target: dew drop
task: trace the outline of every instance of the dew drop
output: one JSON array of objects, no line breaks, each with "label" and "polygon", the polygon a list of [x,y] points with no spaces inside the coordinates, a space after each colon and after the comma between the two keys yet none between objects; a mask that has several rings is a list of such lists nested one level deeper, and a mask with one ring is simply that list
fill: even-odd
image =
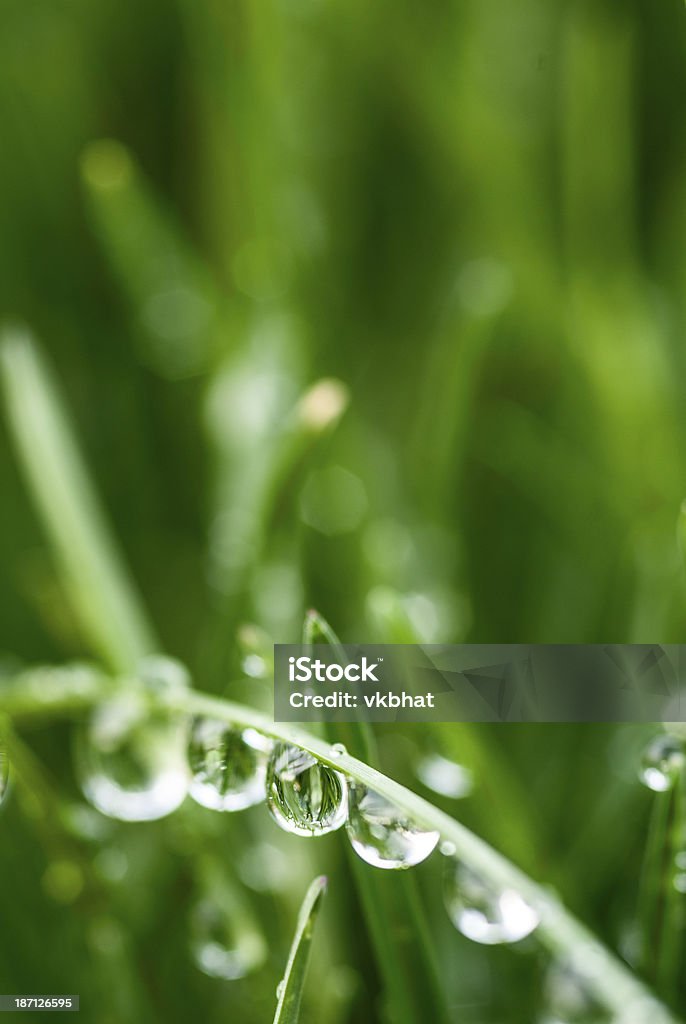
[{"label": "dew drop", "polygon": [[422,758],[417,766],[416,773],[420,781],[428,788],[440,795],[455,799],[466,797],[471,793],[473,786],[472,774],[469,770],[460,764],[435,753],[431,753]]},{"label": "dew drop", "polygon": [[230,726],[213,718],[197,717],[192,722],[188,747],[188,759],[191,773],[190,796],[199,804],[210,809],[222,811],[236,811],[255,805],[265,799],[266,764],[271,741],[253,729],[242,729]]},{"label": "dew drop", "polygon": [[287,832],[309,837],[327,834],[341,827],[345,823],[347,812],[347,786],[345,778],[338,772],[322,764],[310,753],[294,745],[279,743],[274,748],[267,768],[267,800],[269,809],[276,823]]},{"label": "dew drop", "polygon": [[242,978],[261,965],[265,956],[264,942],[258,932],[241,925],[231,907],[224,906],[221,899],[211,898],[202,898],[195,903],[190,914],[190,939],[189,944],[191,956],[198,969],[208,976],[230,981]]},{"label": "dew drop", "polygon": [[347,755],[347,750],[344,744],[340,743],[336,743],[331,746],[330,754],[332,758],[338,758]]},{"label": "dew drop", "polygon": [[277,1001],[280,1000],[285,988],[285,979],[281,979],[277,986],[276,991],[276,995]]},{"label": "dew drop", "polygon": [[9,760],[5,750],[0,744],[0,802],[1,804],[8,789],[9,775]]},{"label": "dew drop", "polygon": [[185,721],[173,716],[161,709],[150,709],[140,696],[127,692],[100,705],[77,736],[76,755],[76,769],[84,795],[102,814],[124,821],[139,821],[154,820],[170,814],[181,804],[187,792],[188,772],[185,756],[187,727]]},{"label": "dew drop", "polygon": [[686,851],[681,850],[675,856],[675,863],[676,867],[683,871],[686,871]]},{"label": "dew drop", "polygon": [[683,742],[676,737],[666,734],[657,736],[648,744],[643,753],[639,770],[639,778],[647,787],[656,792],[664,792],[670,790],[676,782],[686,763]]},{"label": "dew drop", "polygon": [[477,874],[454,860],[449,866],[444,889],[445,904],[450,918],[457,929],[468,938],[479,943],[490,945],[516,942],[528,936],[538,925],[540,918],[535,909],[527,903],[519,893],[512,889],[498,889],[480,878]]},{"label": "dew drop", "polygon": [[347,833],[354,850],[362,859],[373,866],[385,869],[404,869],[414,866],[428,857],[437,845],[439,838],[439,832],[424,829],[414,824],[406,815],[379,793],[355,782],[349,789],[349,810]]}]

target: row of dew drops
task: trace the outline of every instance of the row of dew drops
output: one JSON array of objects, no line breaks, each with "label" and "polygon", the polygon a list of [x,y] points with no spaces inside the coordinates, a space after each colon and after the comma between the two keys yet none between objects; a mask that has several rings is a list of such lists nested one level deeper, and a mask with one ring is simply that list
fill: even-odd
[{"label": "row of dew drops", "polygon": [[[440,832],[420,827],[385,797],[324,763],[299,746],[273,740],[258,731],[208,717],[196,717],[190,721],[158,704],[152,706],[145,689],[174,691],[190,685],[185,668],[169,658],[147,658],[141,667],[141,690],[128,690],[98,706],[77,738],[77,768],[84,795],[103,814],[123,821],[147,821],[164,817],[176,810],[188,795],[202,807],[221,812],[236,812],[265,801],[273,820],[288,833],[313,839],[344,827],[355,854],[373,867],[394,870],[409,868],[425,860],[437,847],[446,857],[445,905],[450,919],[463,936],[487,945],[517,942],[534,932],[539,922],[539,912],[513,889],[498,889],[456,859],[454,846],[446,842],[440,844]],[[652,791],[663,792],[672,788],[686,764],[685,744],[678,738],[664,733],[650,741],[641,761],[639,777]],[[8,789],[9,760],[0,746],[0,803]],[[439,792],[442,785],[429,777],[442,767],[438,757],[425,766],[424,782]],[[686,893],[686,863],[673,882],[678,890]],[[332,761],[346,753],[343,747],[335,744],[329,753]],[[443,762],[449,768],[462,770],[452,762]]]},{"label": "row of dew drops", "polygon": [[[98,706],[76,736],[76,768],[83,794],[98,811],[112,818],[129,822],[157,820],[175,811],[188,795],[202,807],[221,812],[236,812],[266,801],[271,817],[285,832],[312,839],[344,828],[355,853],[373,867],[390,870],[407,869],[425,860],[439,846],[440,832],[421,827],[381,795],[322,762],[302,747],[274,740],[252,728],[231,725],[212,717],[189,718],[169,710],[163,700],[151,701],[151,693],[163,697],[188,688],[190,682],[185,667],[170,658],[156,656],[143,660],[136,675],[141,686],[127,687]],[[466,937],[483,944],[515,943],[537,927],[540,915],[513,889],[498,891],[456,859],[453,845],[443,842],[439,848],[446,857],[445,905],[452,922]],[[442,768],[465,771],[453,763],[436,758],[424,765],[425,783],[441,790],[438,773],[454,787],[464,786],[465,780],[449,777]],[[333,745],[330,754],[332,761],[346,753],[345,747]],[[0,757],[0,765],[6,783],[8,759]]]}]

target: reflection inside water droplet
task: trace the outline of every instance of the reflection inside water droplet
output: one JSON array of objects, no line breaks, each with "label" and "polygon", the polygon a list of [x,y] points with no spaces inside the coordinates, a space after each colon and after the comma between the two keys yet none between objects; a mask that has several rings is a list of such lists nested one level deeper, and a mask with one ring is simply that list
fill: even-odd
[{"label": "reflection inside water droplet", "polygon": [[274,749],[267,769],[267,796],[269,809],[274,819],[286,832],[309,837],[326,834],[339,828],[344,824],[347,812],[347,787],[345,779],[341,774],[317,761],[313,755],[296,746],[280,743]]},{"label": "reflection inside water droplet", "polygon": [[189,790],[191,797],[202,806],[215,810],[234,811],[249,807],[265,799],[266,764],[271,741],[255,730],[235,728],[215,719],[199,716],[192,723],[188,747],[188,759],[192,777]]},{"label": "reflection inside water droplet", "polygon": [[462,934],[476,942],[490,945],[517,942],[531,933],[539,923],[539,914],[514,889],[497,889],[457,861],[448,864],[444,889],[445,905],[452,922]]},{"label": "reflection inside water droplet", "polygon": [[349,809],[347,833],[354,850],[364,860],[373,866],[385,869],[400,869],[412,867],[427,858],[438,844],[439,832],[424,829],[415,824],[400,810],[378,793],[357,783],[351,783],[349,793]]},{"label": "reflection inside water droplet", "polygon": [[647,787],[656,792],[664,792],[672,788],[686,764],[683,742],[676,737],[666,734],[654,738],[645,749],[642,756],[639,772],[639,778]]}]

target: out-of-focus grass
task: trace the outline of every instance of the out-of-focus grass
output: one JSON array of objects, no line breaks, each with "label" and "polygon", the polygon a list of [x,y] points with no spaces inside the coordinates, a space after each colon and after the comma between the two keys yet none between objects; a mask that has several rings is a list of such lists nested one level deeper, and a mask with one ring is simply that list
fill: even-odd
[{"label": "out-of-focus grass", "polygon": [[[5,316],[26,321],[49,344],[98,485],[166,650],[186,660],[207,689],[221,690],[240,668],[238,626],[253,623],[274,640],[298,638],[305,606],[318,607],[349,640],[678,642],[683,639],[684,586],[674,523],[686,491],[683,326],[686,309],[685,14],[679,2],[559,0],[549,4],[456,0],[438,6],[289,3],[23,3],[6,0],[0,42],[0,110],[5,158],[0,165],[0,305]],[[85,825],[70,765],[68,732],[34,729],[20,738],[43,765],[80,854],[57,850],[38,817],[25,813],[18,787],[0,818],[0,908],[13,936],[0,956],[0,990],[76,987],[100,1011],[92,1020],[269,1020],[304,879],[345,870],[336,836],[310,846],[276,833],[257,811],[219,819],[192,809],[156,826]],[[380,759],[390,773],[416,788],[413,766],[422,751],[440,749],[474,770],[474,794],[448,808],[541,881],[549,880],[610,945],[631,951],[636,889],[619,878],[639,878],[652,797],[634,782],[643,729],[448,727],[380,730]],[[20,662],[55,661],[88,653],[2,438],[2,649]],[[432,861],[417,871],[457,1020],[530,1022],[540,1010],[542,957],[473,947],[453,931],[438,903],[438,866]],[[199,974],[187,954],[193,893],[191,864],[207,845],[230,854],[259,924],[272,943],[265,967],[230,985]],[[313,969],[332,982],[306,991],[304,1011],[321,1022],[380,1020],[378,978],[357,904],[331,889],[332,914],[320,922]],[[302,392],[322,377],[343,382],[350,403],[336,430],[311,447],[297,426]],[[83,858],[99,865],[101,891],[77,890],[49,865]],[[126,168],[124,195],[102,188],[103,156]],[[251,676],[244,689],[263,703],[268,684]],[[123,853],[127,870],[115,878],[113,850]]]}]

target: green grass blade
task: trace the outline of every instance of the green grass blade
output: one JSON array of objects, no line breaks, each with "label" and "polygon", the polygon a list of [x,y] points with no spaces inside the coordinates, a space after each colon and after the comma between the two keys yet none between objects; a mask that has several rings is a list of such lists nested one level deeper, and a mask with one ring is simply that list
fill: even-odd
[{"label": "green grass blade", "polygon": [[274,1024],[296,1024],[299,1019],[301,999],[310,956],[314,925],[328,881],[324,876],[319,876],[311,883],[302,904],[283,979],[280,986]]},{"label": "green grass blade", "polygon": [[115,140],[105,139],[90,143],[82,156],[82,174],[90,220],[99,238],[105,255],[128,301],[133,318],[141,358],[161,374],[173,379],[206,370],[216,348],[215,337],[219,331],[220,303],[218,291],[208,269],[187,240],[182,229],[163,206],[125,147]]},{"label": "green grass blade", "polygon": [[113,671],[128,671],[157,645],[134,587],[110,532],[62,405],[56,386],[37,348],[27,333],[19,329],[6,329],[3,334],[0,349],[0,368],[9,422],[17,453],[41,519],[57,558],[62,579],[86,639]]}]

